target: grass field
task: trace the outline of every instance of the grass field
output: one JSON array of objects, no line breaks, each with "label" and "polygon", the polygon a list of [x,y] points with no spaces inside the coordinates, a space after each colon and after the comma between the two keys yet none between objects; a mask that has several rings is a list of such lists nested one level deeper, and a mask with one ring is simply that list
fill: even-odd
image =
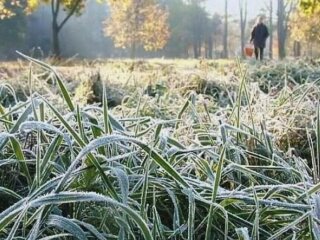
[{"label": "grass field", "polygon": [[0,130],[0,239],[237,239],[320,239],[320,199],[318,194],[320,169],[320,129],[319,94],[320,64],[313,60],[300,60],[281,62],[258,63],[233,61],[181,60],[119,61],[67,61],[54,68],[49,64],[32,59],[15,63],[1,63],[0,68]]}]

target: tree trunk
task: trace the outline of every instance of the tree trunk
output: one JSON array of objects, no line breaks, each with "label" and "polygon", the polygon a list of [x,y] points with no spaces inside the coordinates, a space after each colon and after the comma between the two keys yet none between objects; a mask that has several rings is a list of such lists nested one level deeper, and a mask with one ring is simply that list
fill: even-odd
[{"label": "tree trunk", "polygon": [[58,26],[57,19],[55,18],[53,18],[52,29],[52,45],[53,53],[54,57],[60,57],[61,52],[59,38],[59,34],[60,30]]},{"label": "tree trunk", "polygon": [[247,14],[247,1],[243,2],[243,0],[239,0],[240,16],[240,21],[241,39],[241,54],[242,58],[245,58],[244,48],[245,46],[245,32],[246,28]]},{"label": "tree trunk", "polygon": [[212,59],[213,57],[213,42],[212,37],[211,35],[208,39],[208,47],[207,45],[208,49],[208,58]]},{"label": "tree trunk", "polygon": [[224,58],[228,58],[228,3],[227,1],[229,0],[225,0],[225,7],[224,26],[223,43],[223,56]]},{"label": "tree trunk", "polygon": [[52,47],[53,55],[56,57],[60,57],[61,52],[59,39],[59,35],[60,31],[63,27],[68,21],[75,13],[78,8],[80,3],[81,3],[81,0],[76,0],[65,18],[59,23],[58,22],[58,17],[60,10],[62,2],[61,0],[51,0],[52,21]]},{"label": "tree trunk", "polygon": [[136,55],[136,43],[137,42],[133,41],[131,47],[131,51],[130,55],[131,59],[135,59]]},{"label": "tree trunk", "polygon": [[204,56],[206,59],[209,58],[209,54],[208,51],[209,53],[208,44],[208,40],[206,40],[204,46]]},{"label": "tree trunk", "polygon": [[278,39],[278,48],[279,58],[282,59],[286,57],[286,48],[285,48],[287,36],[288,27],[288,23],[289,17],[294,7],[295,2],[294,1],[288,2],[287,1],[285,5],[285,0],[278,0],[278,21],[277,25]]},{"label": "tree trunk", "polygon": [[294,50],[293,48],[294,52],[294,57],[300,57],[301,55],[301,43],[298,41],[294,41]]},{"label": "tree trunk", "polygon": [[202,41],[200,36],[199,35],[198,42],[198,54],[200,58],[202,55]]},{"label": "tree trunk", "polygon": [[272,59],[273,59],[273,23],[272,19],[273,15],[273,5],[272,0],[270,0],[269,18],[269,36],[270,34],[269,39],[269,58]]},{"label": "tree trunk", "polygon": [[278,0],[278,19],[277,24],[278,42],[278,55],[280,59],[286,58],[285,57],[285,40],[284,23],[285,13],[284,0]]},{"label": "tree trunk", "polygon": [[197,41],[194,41],[193,43],[194,57],[194,58],[198,58],[199,56],[198,50],[198,46]]},{"label": "tree trunk", "polygon": [[278,42],[278,56],[281,60],[282,59],[284,58],[283,43],[283,20],[284,16],[283,10],[284,12],[283,2],[282,0],[278,0],[278,17],[277,24]]}]

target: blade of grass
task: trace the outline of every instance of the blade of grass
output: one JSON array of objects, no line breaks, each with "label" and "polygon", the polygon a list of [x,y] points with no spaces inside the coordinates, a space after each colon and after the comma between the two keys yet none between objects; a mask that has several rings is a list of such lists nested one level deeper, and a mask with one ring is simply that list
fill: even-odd
[{"label": "blade of grass", "polygon": [[[226,144],[224,144],[221,152],[219,161],[216,172],[211,199],[211,203],[215,203],[221,178],[225,156],[226,148]],[[205,240],[211,240],[212,238],[212,223],[214,211],[215,207],[212,205],[210,205],[210,209],[208,215],[207,227],[206,229]],[[228,236],[225,236],[225,240],[226,238]]]},{"label": "blade of grass", "polygon": [[34,58],[28,56],[18,51],[17,52],[18,54],[28,60],[47,70],[51,71],[54,75],[55,79],[57,82],[63,97],[67,104],[71,112],[73,112],[75,109],[74,105],[71,99],[70,95],[61,78],[54,68],[53,68],[49,65],[41,61]]}]

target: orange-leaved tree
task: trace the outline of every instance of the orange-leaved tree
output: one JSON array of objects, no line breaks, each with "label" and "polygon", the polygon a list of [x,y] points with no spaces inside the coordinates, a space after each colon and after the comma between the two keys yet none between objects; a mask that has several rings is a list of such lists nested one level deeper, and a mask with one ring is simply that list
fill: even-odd
[{"label": "orange-leaved tree", "polygon": [[161,49],[165,46],[169,37],[169,29],[167,21],[168,19],[168,13],[164,7],[159,5],[153,0],[108,0],[109,3],[111,14],[104,23],[104,32],[106,36],[110,36],[116,47],[123,48],[131,48],[131,57],[134,58],[137,46],[142,46],[147,51],[153,51]]}]

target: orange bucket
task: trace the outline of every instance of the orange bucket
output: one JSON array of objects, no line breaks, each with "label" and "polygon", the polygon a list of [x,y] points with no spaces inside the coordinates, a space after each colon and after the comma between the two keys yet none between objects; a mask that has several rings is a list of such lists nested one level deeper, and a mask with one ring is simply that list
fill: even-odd
[{"label": "orange bucket", "polygon": [[254,50],[254,48],[252,44],[247,44],[244,49],[244,52],[247,57],[252,57]]}]

